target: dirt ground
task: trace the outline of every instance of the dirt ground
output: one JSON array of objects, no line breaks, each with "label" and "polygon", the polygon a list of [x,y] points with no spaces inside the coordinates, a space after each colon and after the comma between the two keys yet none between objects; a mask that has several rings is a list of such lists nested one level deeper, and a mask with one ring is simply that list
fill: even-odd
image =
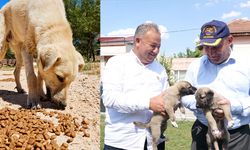
[{"label": "dirt ground", "polygon": [[[36,116],[38,116],[37,120],[41,119],[50,118],[46,120],[57,121],[53,126],[57,127],[59,118],[56,117],[66,113],[66,117],[64,119],[66,123],[67,114],[70,114],[72,120],[76,122],[73,131],[75,128],[75,135],[71,136],[67,136],[66,131],[57,132],[55,128],[50,130],[55,132],[48,135],[56,135],[55,141],[60,148],[66,143],[65,149],[74,150],[96,150],[100,149],[100,115],[99,80],[99,75],[88,75],[83,72],[80,72],[74,82],[71,85],[69,92],[69,98],[67,101],[67,106],[65,110],[60,110],[56,109],[55,105],[49,102],[42,102],[43,109],[35,113]],[[20,111],[20,115],[23,111],[24,117],[21,116],[17,122],[17,126],[21,118],[25,118],[26,114],[30,110],[20,110],[20,108],[25,108],[26,104],[27,94],[18,94],[15,89],[15,85],[13,73],[13,69],[0,69],[0,110],[3,110],[4,108],[8,108]],[[21,82],[24,89],[28,92],[24,68],[21,72]],[[48,144],[50,140],[45,141],[45,139],[41,139],[44,141],[44,148],[46,143]],[[14,114],[15,117],[16,114],[9,110],[10,111],[9,115]],[[56,116],[47,115],[51,112]],[[6,140],[5,142],[10,145],[10,141]],[[21,140],[21,136],[17,136],[19,139],[19,143]],[[75,124],[70,122],[67,126],[72,126],[69,124]],[[14,118],[12,115],[9,120]],[[21,141],[26,144],[29,142]],[[28,138],[28,136],[24,136],[22,137]],[[43,121],[41,124],[45,124]],[[20,144],[23,146],[24,148],[24,144]],[[0,141],[0,146],[2,144]],[[12,136],[16,134],[12,134]],[[1,123],[0,128],[1,130]]]}]

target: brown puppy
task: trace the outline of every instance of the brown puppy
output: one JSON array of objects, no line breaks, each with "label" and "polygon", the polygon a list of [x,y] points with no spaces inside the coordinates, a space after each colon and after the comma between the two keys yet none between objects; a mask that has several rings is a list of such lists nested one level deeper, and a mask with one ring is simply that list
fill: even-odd
[{"label": "brown puppy", "polygon": [[[79,70],[84,64],[83,58],[80,58],[78,53],[73,46],[72,32],[69,24],[66,18],[64,5],[62,0],[38,0],[34,1],[30,0],[10,0],[0,11],[0,59],[2,59],[6,52],[6,48],[10,47],[15,52],[17,60],[17,70],[15,74],[17,85],[17,91],[24,92],[18,82],[19,82],[20,64],[24,63],[26,74],[28,89],[28,94],[27,105],[33,108],[40,108],[40,99],[49,99],[59,104],[60,108],[65,108],[68,90],[70,85],[75,78]],[[33,57],[37,55],[37,61],[38,71],[35,75],[33,64]],[[44,94],[43,89],[43,82],[45,82],[47,91],[47,95]]]},{"label": "brown puppy", "polygon": [[165,108],[168,115],[169,116],[164,116],[159,113],[154,112],[152,117],[149,123],[134,122],[135,125],[141,128],[149,128],[149,129],[151,132],[153,140],[152,142],[153,148],[153,150],[157,150],[158,139],[159,140],[160,139],[160,135],[163,134],[167,127],[167,121],[169,118],[171,122],[174,127],[178,127],[177,123],[176,125],[174,110],[177,108],[175,107],[179,107],[182,113],[185,113],[185,110],[183,106],[180,101],[182,96],[194,94],[196,90],[196,88],[192,86],[189,82],[185,81],[180,81],[175,84],[167,89],[163,92],[163,98],[165,102]]},{"label": "brown puppy", "polygon": [[219,150],[219,146],[218,141],[222,141],[222,148],[223,150],[227,150],[227,146],[230,138],[227,128],[226,128],[224,123],[224,119],[220,119],[216,118],[216,119],[213,117],[212,112],[213,110],[218,108],[223,110],[226,118],[228,122],[228,126],[229,128],[233,126],[234,124],[231,113],[230,112],[230,105],[219,105],[217,104],[218,100],[223,99],[223,96],[220,95],[209,88],[205,87],[202,87],[197,90],[195,94],[196,102],[197,100],[196,107],[198,108],[202,108],[206,117],[208,121],[208,132],[206,136],[209,149],[210,150],[212,150],[213,145],[215,149],[215,150]]}]

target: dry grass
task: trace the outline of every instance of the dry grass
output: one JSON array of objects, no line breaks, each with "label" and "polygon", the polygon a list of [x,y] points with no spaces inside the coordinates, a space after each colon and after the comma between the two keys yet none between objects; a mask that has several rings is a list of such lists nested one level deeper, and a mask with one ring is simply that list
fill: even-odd
[{"label": "dry grass", "polygon": [[93,63],[86,63],[83,69],[83,72],[89,75],[100,75],[100,62],[95,62]]}]

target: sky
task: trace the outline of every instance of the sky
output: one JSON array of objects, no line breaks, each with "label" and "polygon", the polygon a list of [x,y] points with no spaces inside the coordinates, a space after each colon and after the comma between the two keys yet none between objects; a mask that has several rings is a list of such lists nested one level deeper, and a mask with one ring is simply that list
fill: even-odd
[{"label": "sky", "polygon": [[195,48],[195,43],[198,39],[200,29],[203,24],[212,20],[220,20],[228,23],[236,19],[250,19],[250,0],[101,0],[101,37],[112,36],[133,36],[135,30],[138,25],[147,22],[154,22],[158,25],[162,33],[162,37],[160,55],[171,56],[180,52],[185,52],[187,48],[194,50]]},{"label": "sky", "polygon": [[0,0],[0,7],[1,9],[3,5],[9,1],[10,0]]}]

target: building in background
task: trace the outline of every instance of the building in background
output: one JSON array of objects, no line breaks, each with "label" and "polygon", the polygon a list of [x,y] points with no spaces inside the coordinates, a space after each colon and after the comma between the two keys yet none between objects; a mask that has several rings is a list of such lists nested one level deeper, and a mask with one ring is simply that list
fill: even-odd
[{"label": "building in background", "polygon": [[241,57],[250,56],[250,20],[242,19],[237,19],[228,23],[229,28],[230,32],[233,36],[234,38],[233,45],[233,49],[234,49],[237,56]]},{"label": "building in background", "polygon": [[173,58],[172,61],[171,70],[173,71],[174,75],[175,81],[180,81],[184,79],[186,74],[187,69],[190,63],[194,60],[199,59],[197,58]]},{"label": "building in background", "polygon": [[133,45],[133,36],[129,36],[131,37],[102,37],[98,40],[100,41],[100,46],[101,50],[100,55],[101,71],[101,75],[103,71],[102,71],[105,65],[109,58],[116,55],[123,54],[128,52],[132,49]]}]

